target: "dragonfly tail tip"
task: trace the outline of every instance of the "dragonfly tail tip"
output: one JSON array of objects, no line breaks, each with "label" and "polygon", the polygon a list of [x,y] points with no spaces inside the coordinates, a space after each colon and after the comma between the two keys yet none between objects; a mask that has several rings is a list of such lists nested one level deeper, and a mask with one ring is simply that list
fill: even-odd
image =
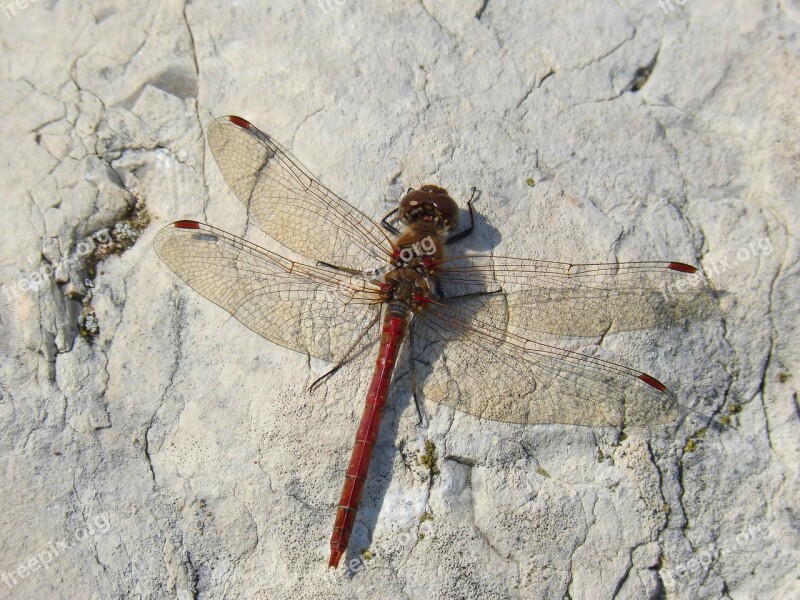
[{"label": "dragonfly tail tip", "polygon": [[329,562],[329,567],[337,568],[341,559],[341,558],[344,553],[344,551],[337,549],[331,549],[331,556]]}]

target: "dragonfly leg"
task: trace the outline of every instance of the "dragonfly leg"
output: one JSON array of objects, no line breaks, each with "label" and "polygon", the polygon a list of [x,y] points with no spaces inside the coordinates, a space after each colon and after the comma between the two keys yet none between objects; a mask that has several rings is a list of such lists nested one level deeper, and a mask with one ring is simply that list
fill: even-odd
[{"label": "dragonfly leg", "polygon": [[331,376],[339,370],[344,364],[344,362],[340,362],[331,369],[315,380],[309,387],[308,392],[314,392],[318,388],[320,384]]},{"label": "dragonfly leg", "polygon": [[474,217],[473,202],[477,199],[475,195],[479,196],[477,188],[473,187],[470,198],[467,203],[467,206],[469,211],[470,223],[468,227],[462,231],[454,234],[450,236],[445,240],[445,244],[449,244],[464,238],[471,234],[474,229]]},{"label": "dragonfly leg", "polygon": [[314,381],[309,387],[309,392],[314,392],[322,382],[326,380],[334,374],[348,362],[352,357],[353,352],[370,330],[378,323],[380,316],[380,312],[378,312],[375,317],[350,347],[340,361],[329,370]]},{"label": "dragonfly leg", "polygon": [[416,424],[417,427],[424,425],[424,419],[416,388],[415,378],[412,370],[412,396],[415,406],[416,411],[418,416],[418,420]]},{"label": "dragonfly leg", "polygon": [[398,212],[399,208],[395,208],[385,215],[381,221],[381,225],[390,232],[395,235],[399,235],[399,230],[388,222],[388,219]]},{"label": "dragonfly leg", "polygon": [[[411,386],[412,396],[418,416],[417,427],[422,425],[424,421],[419,401],[419,396],[417,392],[417,383],[415,361],[413,357],[410,357]],[[413,328],[410,328],[408,335],[409,337],[409,348],[413,348]]]}]

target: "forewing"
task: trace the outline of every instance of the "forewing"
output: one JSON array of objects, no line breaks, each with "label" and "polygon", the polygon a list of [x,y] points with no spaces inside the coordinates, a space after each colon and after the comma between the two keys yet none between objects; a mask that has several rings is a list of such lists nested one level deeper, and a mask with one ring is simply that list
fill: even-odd
[{"label": "forewing", "polygon": [[249,218],[263,231],[288,248],[311,259],[358,271],[369,271],[385,265],[392,255],[391,242],[381,228],[365,215],[319,183],[299,161],[270,137],[240,117],[228,116],[215,119],[208,128],[207,136],[209,145],[226,182],[247,208]]},{"label": "forewing", "polygon": [[224,309],[249,328],[269,340],[284,347],[328,361],[339,362],[354,348],[375,342],[378,334],[377,319],[380,313],[379,298],[372,283],[335,270],[292,261],[224,231],[195,221],[179,221],[163,228],[154,238],[154,248],[163,262],[194,290]]},{"label": "forewing", "polygon": [[646,374],[583,354],[539,343],[521,336],[510,324],[510,307],[502,293],[467,296],[450,300],[441,305],[429,305],[416,316],[412,333],[418,378],[422,383],[423,397],[486,419],[523,424],[548,423],[621,427],[671,423],[676,418],[678,406],[674,397],[660,382]]},{"label": "forewing", "polygon": [[682,263],[653,261],[621,263],[579,264],[480,255],[452,258],[440,262],[436,272],[442,294],[447,297],[503,290],[507,295],[510,320],[513,325],[527,332],[571,336],[597,336],[618,331],[640,330],[689,318],[706,318],[715,310],[714,291],[707,279],[693,267]]}]

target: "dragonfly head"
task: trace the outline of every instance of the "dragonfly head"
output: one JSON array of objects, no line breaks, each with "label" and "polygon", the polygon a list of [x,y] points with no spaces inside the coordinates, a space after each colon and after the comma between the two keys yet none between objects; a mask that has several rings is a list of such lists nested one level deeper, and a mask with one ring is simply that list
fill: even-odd
[{"label": "dragonfly head", "polygon": [[460,210],[457,204],[449,195],[445,189],[434,185],[424,185],[419,189],[410,189],[401,199],[399,205],[399,217],[409,225],[421,221],[433,222],[437,228],[446,233],[457,228],[459,222]]}]

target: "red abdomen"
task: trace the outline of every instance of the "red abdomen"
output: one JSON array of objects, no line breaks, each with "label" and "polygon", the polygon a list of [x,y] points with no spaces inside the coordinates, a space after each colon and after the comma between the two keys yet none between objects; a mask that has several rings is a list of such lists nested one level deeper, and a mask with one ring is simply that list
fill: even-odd
[{"label": "red abdomen", "polygon": [[356,435],[355,442],[338,507],[333,533],[330,544],[331,552],[329,566],[336,567],[347,548],[354,523],[360,499],[368,472],[373,447],[377,439],[382,415],[388,395],[389,387],[399,351],[408,328],[409,315],[389,308],[383,322],[380,346],[374,372],[367,396],[363,413]]}]

